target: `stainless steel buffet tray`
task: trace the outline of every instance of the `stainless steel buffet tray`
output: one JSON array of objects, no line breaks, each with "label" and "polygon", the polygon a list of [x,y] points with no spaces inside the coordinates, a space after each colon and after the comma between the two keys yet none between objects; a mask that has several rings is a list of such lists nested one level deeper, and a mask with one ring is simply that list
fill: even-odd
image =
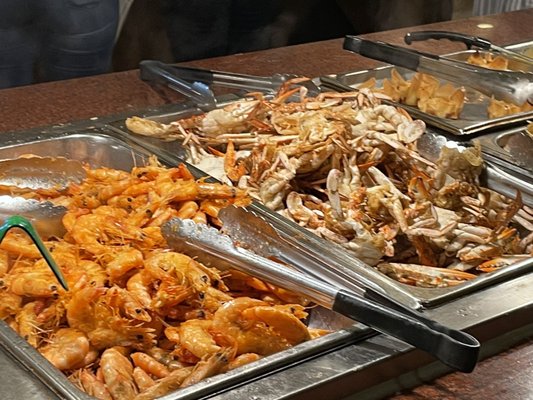
[{"label": "stainless steel buffet tray", "polygon": [[[0,137],[0,159],[10,159],[29,154],[40,156],[61,157],[80,161],[95,167],[105,167],[128,170],[137,165],[144,165],[152,152],[132,141],[127,137],[110,129],[89,129],[45,134],[19,133],[14,136],[15,140],[10,141],[8,136]],[[309,324],[314,327],[331,330],[331,334],[302,344],[221,375],[213,377],[164,398],[176,399],[197,398],[217,392],[294,364],[300,363],[319,354],[354,343],[367,337],[375,335],[373,331],[334,312],[318,307],[310,311]],[[87,399],[92,398],[79,390],[67,379],[65,375],[55,368],[31,346],[14,332],[6,323],[0,320],[0,348],[16,360],[52,391],[65,399]],[[182,161],[174,155],[157,153],[160,161],[169,166],[178,164]],[[28,387],[32,386],[34,382],[29,382]]]},{"label": "stainless steel buffet tray", "polygon": [[[339,330],[325,337],[305,343],[229,373],[215,377],[163,398],[167,400],[200,398],[241,400],[260,399],[268,400],[322,398],[351,398],[380,399],[397,391],[423,383],[448,371],[442,364],[433,362],[430,357],[395,339],[380,335],[331,313],[314,313],[312,318]],[[75,123],[66,127],[3,134],[0,138],[0,158],[12,158],[25,153],[40,155],[74,157],[92,164],[113,167],[118,163],[126,170],[134,163],[142,164],[150,153],[155,153],[163,163],[173,164],[179,161],[180,148],[176,143],[124,135],[123,120],[116,117],[96,123]],[[533,281],[533,274],[529,273],[486,287],[478,286],[465,296],[454,298],[448,297],[431,309],[421,311],[429,317],[456,329],[468,329],[484,342],[483,358],[500,351],[530,335],[533,331],[529,316],[533,305],[530,288]],[[7,399],[43,400],[72,399],[89,400],[88,396],[79,391],[64,375],[54,368],[34,349],[4,323],[0,323],[0,366],[2,370],[0,397]],[[368,279],[373,279],[395,298],[415,308],[420,307],[420,301],[399,284],[367,267]],[[167,107],[147,111],[146,115],[158,115],[170,119],[192,112],[190,106],[173,105],[171,113]],[[285,235],[295,232],[314,243],[318,238],[280,218],[274,225]],[[348,266],[355,261],[342,250],[335,257],[325,261],[334,268],[337,260]],[[306,248],[316,254],[325,244],[329,251],[324,258],[337,250],[326,243],[320,243],[318,249]],[[498,299],[489,306],[486,299]],[[307,246],[307,240],[303,240],[301,246]],[[289,229],[285,231],[284,224],[289,224]]]},{"label": "stainless steel buffet tray", "polygon": [[[430,125],[456,135],[465,135],[485,132],[497,128],[504,128],[525,121],[533,116],[533,111],[525,112],[497,118],[489,119],[487,115],[487,108],[490,98],[472,89],[466,87],[464,108],[459,119],[442,118],[423,112],[415,107],[397,103],[396,105],[405,109],[412,115],[423,120]],[[332,76],[341,84],[355,88],[371,78],[376,78],[378,88],[385,79],[390,79],[392,69],[396,69],[404,79],[410,79],[415,72],[403,68],[387,65],[373,69],[348,72]],[[476,50],[466,50],[446,55],[445,57],[464,62]],[[526,52],[533,48],[533,41],[507,47],[518,52]]]},{"label": "stainless steel buffet tray", "polygon": [[[259,204],[253,204],[250,209],[269,221],[283,238],[307,254],[317,262],[333,272],[330,276],[323,274],[322,279],[331,281],[341,275],[348,287],[351,282],[365,280],[380,287],[391,297],[411,308],[432,307],[496,283],[504,281],[533,270],[533,258],[524,260],[494,272],[485,274],[458,286],[445,288],[429,288],[415,287],[397,282],[371,267],[359,261],[340,246],[325,240]],[[517,189],[521,191],[525,203],[533,206],[533,181],[517,179],[508,169],[496,164],[487,164],[484,176],[486,186],[514,198]],[[177,141],[163,141],[159,139],[136,135],[130,132],[129,138],[153,152],[162,156],[170,156],[174,154],[185,155],[185,151]],[[150,113],[143,116],[165,124],[189,116],[201,110],[185,106],[178,106],[174,112],[158,113]],[[425,139],[429,141],[424,145],[427,151],[438,151],[448,141],[455,141],[456,137],[447,137],[436,131],[429,129]],[[122,120],[110,122],[110,126],[119,132],[128,135],[129,131]]]}]

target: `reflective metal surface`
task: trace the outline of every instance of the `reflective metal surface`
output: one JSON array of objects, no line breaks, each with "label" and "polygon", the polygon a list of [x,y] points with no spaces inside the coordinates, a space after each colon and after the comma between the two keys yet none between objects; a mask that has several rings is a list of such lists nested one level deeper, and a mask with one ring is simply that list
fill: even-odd
[{"label": "reflective metal surface", "polygon": [[[185,399],[206,398],[229,399],[340,398],[364,393],[366,399],[383,397],[391,394],[401,386],[400,376],[416,372],[417,376],[431,376],[448,370],[423,353],[397,340],[376,333],[360,325],[327,312],[320,311],[311,315],[310,323],[317,326],[329,325],[337,332],[272,356],[229,373],[214,377],[194,386],[164,397],[166,399]],[[393,293],[393,297],[413,308],[431,307],[424,311],[427,316],[453,328],[465,329],[485,343],[491,342],[491,348],[502,349],[532,334],[531,317],[533,310],[533,272],[520,271],[467,289],[451,296],[445,291],[424,290],[399,284],[369,268],[360,265],[356,269],[358,275]],[[43,156],[62,156],[87,162],[92,165],[128,169],[134,164],[142,164],[151,153],[156,153],[162,162],[175,165],[183,151],[177,143],[128,136],[121,124],[110,119],[96,124],[82,124],[61,128],[2,135],[0,146],[0,158],[17,157],[27,152]],[[4,324],[0,324],[0,363],[3,373],[0,377],[0,396],[6,399],[82,399],[86,398],[28,344]],[[301,248],[314,249],[318,262],[329,264],[339,263],[347,269],[359,263],[334,246],[328,245],[326,250],[311,233],[293,226],[287,229],[287,222],[280,218],[273,224],[283,237],[294,234],[292,238]],[[154,109],[147,113],[171,119],[191,109],[184,106],[173,106],[169,113]],[[518,331],[510,338],[504,334],[514,329]],[[259,207],[261,212],[269,212]]]},{"label": "reflective metal surface", "polygon": [[[26,139],[23,143],[13,144],[5,139],[0,148],[0,157],[18,156],[24,154],[31,154],[43,157],[54,157],[61,156],[86,163],[94,167],[102,166],[119,169],[130,170],[133,166],[145,164],[152,152],[141,147],[119,134],[108,128],[100,129],[79,129],[69,134],[58,133],[36,134],[30,132],[18,134]],[[227,386],[236,384],[286,366],[345,345],[373,334],[369,329],[329,310],[318,307],[311,311],[310,322],[317,328],[335,331],[331,334],[305,343],[273,356],[264,358],[253,364],[237,369],[221,377],[213,377],[189,388],[182,394],[172,397],[177,398],[197,397],[219,391]],[[5,353],[16,359],[23,366],[31,370],[34,376],[54,392],[67,399],[85,399],[89,397],[77,389],[64,375],[45,360],[40,354],[21,338],[4,322],[0,320],[0,345]],[[182,161],[174,155],[157,154],[160,161],[169,165],[175,165]],[[64,170],[64,178],[69,180],[78,176],[78,169]],[[10,364],[10,358],[0,356],[1,362]],[[21,177],[21,183],[24,187],[25,179],[32,180],[31,176]]]},{"label": "reflective metal surface", "polygon": [[[459,119],[454,119],[442,118],[422,112],[418,108],[402,104],[397,104],[405,109],[412,115],[425,121],[430,125],[456,135],[464,135],[485,132],[491,129],[498,128],[504,128],[516,123],[526,121],[533,116],[533,112],[530,111],[492,119],[488,119],[487,114],[487,107],[491,98],[465,86],[465,102],[463,110]],[[381,67],[369,70],[354,71],[336,75],[335,77],[341,84],[356,88],[360,84],[374,77],[379,84],[385,79],[390,79],[391,71],[394,67],[388,65]],[[447,55],[444,57],[456,60],[465,61],[473,51],[468,50]],[[523,52],[533,47],[533,41],[512,46],[514,51]],[[410,79],[415,74],[411,71],[403,68],[395,67],[397,71],[406,79]]]},{"label": "reflective metal surface", "polygon": [[[409,307],[415,309],[422,306],[431,307],[485,287],[533,270],[533,257],[516,264],[478,277],[455,287],[439,288],[422,288],[400,283],[386,276],[352,256],[341,246],[323,239],[256,202],[248,208],[258,215],[268,220],[281,237],[288,242],[289,246],[310,255],[315,261],[343,278],[347,285],[354,282],[366,281],[367,285],[376,285],[389,296]],[[517,190],[521,192],[524,203],[533,207],[533,186],[530,180],[496,164],[487,163],[483,177],[484,185],[511,198],[515,198]],[[418,141],[418,149],[424,157],[435,161],[438,157],[441,148],[449,143],[455,143],[471,146],[470,142],[460,140],[464,138],[453,135],[446,135],[441,131],[430,128]],[[164,142],[159,139],[130,134],[129,138],[159,155],[172,156],[172,153],[184,156],[185,152],[178,141]],[[199,110],[178,107],[175,113],[151,114],[148,118],[159,122],[166,123],[189,116]],[[114,121],[110,125],[119,132],[125,134],[129,132],[122,121]],[[323,279],[327,280],[327,276],[322,274]],[[199,170],[198,174],[205,174]]]}]

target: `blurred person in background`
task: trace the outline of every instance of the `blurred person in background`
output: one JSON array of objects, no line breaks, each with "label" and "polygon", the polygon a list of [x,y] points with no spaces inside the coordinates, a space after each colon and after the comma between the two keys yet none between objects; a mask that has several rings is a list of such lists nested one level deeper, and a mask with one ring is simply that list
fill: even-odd
[{"label": "blurred person in background", "polygon": [[342,37],[347,34],[359,34],[442,21],[451,19],[454,0],[269,0],[265,1],[249,0],[161,0],[161,12],[166,22],[167,32],[175,62],[246,52],[301,43]]},{"label": "blurred person in background", "polygon": [[473,15],[477,16],[507,12],[531,8],[533,7],[533,0],[474,0],[473,7]]},{"label": "blurred person in background", "polygon": [[0,0],[0,88],[4,88],[30,84],[37,82],[67,79],[109,72],[119,16],[118,0]]}]

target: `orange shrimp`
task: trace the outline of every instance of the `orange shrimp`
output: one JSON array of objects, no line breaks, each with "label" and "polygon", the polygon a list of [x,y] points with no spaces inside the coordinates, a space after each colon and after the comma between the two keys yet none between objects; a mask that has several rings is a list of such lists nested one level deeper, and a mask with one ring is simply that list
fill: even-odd
[{"label": "orange shrimp", "polygon": [[85,392],[90,395],[95,397],[100,400],[113,400],[112,396],[107,389],[104,383],[97,379],[93,373],[86,369],[82,369],[79,375],[79,379],[82,387]]},{"label": "orange shrimp", "polygon": [[0,248],[0,278],[7,274],[9,270],[10,265],[9,260],[9,253],[5,250],[1,250]]},{"label": "orange shrimp", "polygon": [[242,366],[258,360],[262,358],[262,356],[258,354],[254,353],[245,353],[236,357],[228,363],[228,370],[231,370]]},{"label": "orange shrimp", "polygon": [[133,370],[133,375],[134,381],[137,386],[138,387],[140,392],[142,392],[153,386],[154,386],[155,382],[154,379],[141,368],[136,366]]},{"label": "orange shrimp", "polygon": [[33,243],[31,239],[27,235],[23,234],[17,230],[10,230],[5,236],[0,245],[0,249],[14,255],[32,259],[37,259],[41,257],[41,255],[37,247]]},{"label": "orange shrimp", "polygon": [[116,281],[126,274],[129,271],[136,268],[142,267],[143,263],[143,254],[137,249],[128,246],[120,247],[120,250],[113,252],[106,266],[107,271],[112,281]]},{"label": "orange shrimp", "polygon": [[118,348],[112,347],[104,351],[100,360],[100,366],[104,380],[106,386],[114,400],[129,400],[133,398],[137,395],[138,391],[133,378],[133,366],[126,356],[124,356]]},{"label": "orange shrimp", "polygon": [[180,204],[180,205],[177,209],[177,217],[183,219],[190,219],[198,212],[199,208],[197,202],[192,200],[188,200]]},{"label": "orange shrimp", "polygon": [[38,349],[41,354],[51,363],[57,368],[61,370],[67,370],[86,366],[87,364],[96,359],[94,352],[90,355],[90,345],[87,336],[80,330],[72,328],[62,328],[55,332],[48,341],[48,343]]},{"label": "orange shrimp", "polygon": [[56,279],[45,260],[41,259],[36,261],[33,265],[25,263],[16,263],[10,272],[6,277],[9,283],[9,288],[13,293],[21,296],[36,297],[51,297],[57,294],[60,289]]},{"label": "orange shrimp", "polygon": [[23,337],[31,345],[36,348],[37,348],[39,340],[38,331],[37,315],[41,306],[39,301],[34,301],[24,305],[21,310],[16,316],[15,319],[18,327],[18,331],[19,335]]},{"label": "orange shrimp", "polygon": [[150,307],[152,300],[149,285],[146,281],[144,272],[137,272],[128,279],[126,286],[127,290],[139,301],[142,306],[146,308]]},{"label": "orange shrimp", "polygon": [[237,355],[245,353],[256,353],[262,355],[267,355],[287,348],[310,338],[307,328],[298,318],[295,314],[302,312],[299,305],[279,306],[270,306],[262,301],[246,297],[240,297],[229,302],[220,307],[214,314],[211,331],[229,336],[235,340],[237,348]]},{"label": "orange shrimp", "polygon": [[185,367],[171,372],[167,377],[157,380],[155,384],[139,394],[134,400],[152,400],[160,397],[166,394],[179,388],[183,382],[191,373],[193,367]]},{"label": "orange shrimp", "polygon": [[217,352],[221,347],[217,345],[215,341],[208,331],[212,324],[212,321],[206,320],[193,319],[181,323],[178,329],[179,334],[180,346],[186,349],[200,359]]},{"label": "orange shrimp", "polygon": [[166,366],[159,362],[149,355],[145,353],[141,352],[131,353],[130,357],[135,366],[140,368],[145,371],[145,372],[158,378],[163,378],[169,375],[170,372]]},{"label": "orange shrimp", "polygon": [[6,290],[0,290],[0,319],[4,320],[11,316],[15,316],[22,308],[22,297],[11,292]]},{"label": "orange shrimp", "polygon": [[186,387],[197,383],[206,378],[217,374],[223,371],[234,357],[235,355],[235,350],[230,347],[223,349],[207,358],[197,363],[193,370],[182,383],[180,387]]}]

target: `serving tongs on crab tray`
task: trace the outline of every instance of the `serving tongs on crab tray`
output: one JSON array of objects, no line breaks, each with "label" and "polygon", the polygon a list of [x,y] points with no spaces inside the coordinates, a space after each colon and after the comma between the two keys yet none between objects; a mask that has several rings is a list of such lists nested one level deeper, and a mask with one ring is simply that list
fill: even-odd
[{"label": "serving tongs on crab tray", "polygon": [[314,96],[321,92],[317,81],[287,73],[280,73],[269,76],[259,76],[189,67],[175,65],[153,60],[142,60],[139,65],[141,79],[150,83],[161,84],[179,92],[197,104],[199,108],[207,111],[216,108],[216,98],[210,88],[211,84],[247,92],[255,91],[270,94],[276,93],[282,85],[288,82],[293,82],[306,88],[309,95]]},{"label": "serving tongs on crab tray", "polygon": [[324,282],[302,273],[286,265],[273,261],[245,248],[217,229],[193,221],[176,218],[169,221],[162,227],[162,232],[169,246],[179,251],[186,250],[199,257],[200,261],[209,264],[211,259],[216,259],[218,265],[225,264],[229,267],[239,269],[286,289],[301,293],[316,303],[366,325],[378,331],[395,337],[431,354],[448,366],[463,372],[471,372],[475,367],[478,357],[480,345],[477,339],[466,333],[448,328],[430,319],[391,300],[387,305],[370,299],[360,294]]},{"label": "serving tongs on crab tray", "polygon": [[413,32],[408,32],[404,38],[405,43],[409,45],[417,41],[423,41],[431,39],[439,40],[442,39],[464,43],[469,50],[473,48],[492,52],[496,54],[499,54],[513,61],[517,62],[517,69],[530,70],[533,68],[533,59],[525,55],[494,44],[487,39],[457,32],[443,31],[415,31]]},{"label": "serving tongs on crab tray", "polygon": [[452,60],[436,55],[417,51],[379,41],[370,41],[354,36],[346,36],[342,48],[364,56],[422,73],[428,73],[449,81],[472,88],[490,97],[520,105],[526,102],[533,104],[533,73],[518,71],[497,71]]}]

